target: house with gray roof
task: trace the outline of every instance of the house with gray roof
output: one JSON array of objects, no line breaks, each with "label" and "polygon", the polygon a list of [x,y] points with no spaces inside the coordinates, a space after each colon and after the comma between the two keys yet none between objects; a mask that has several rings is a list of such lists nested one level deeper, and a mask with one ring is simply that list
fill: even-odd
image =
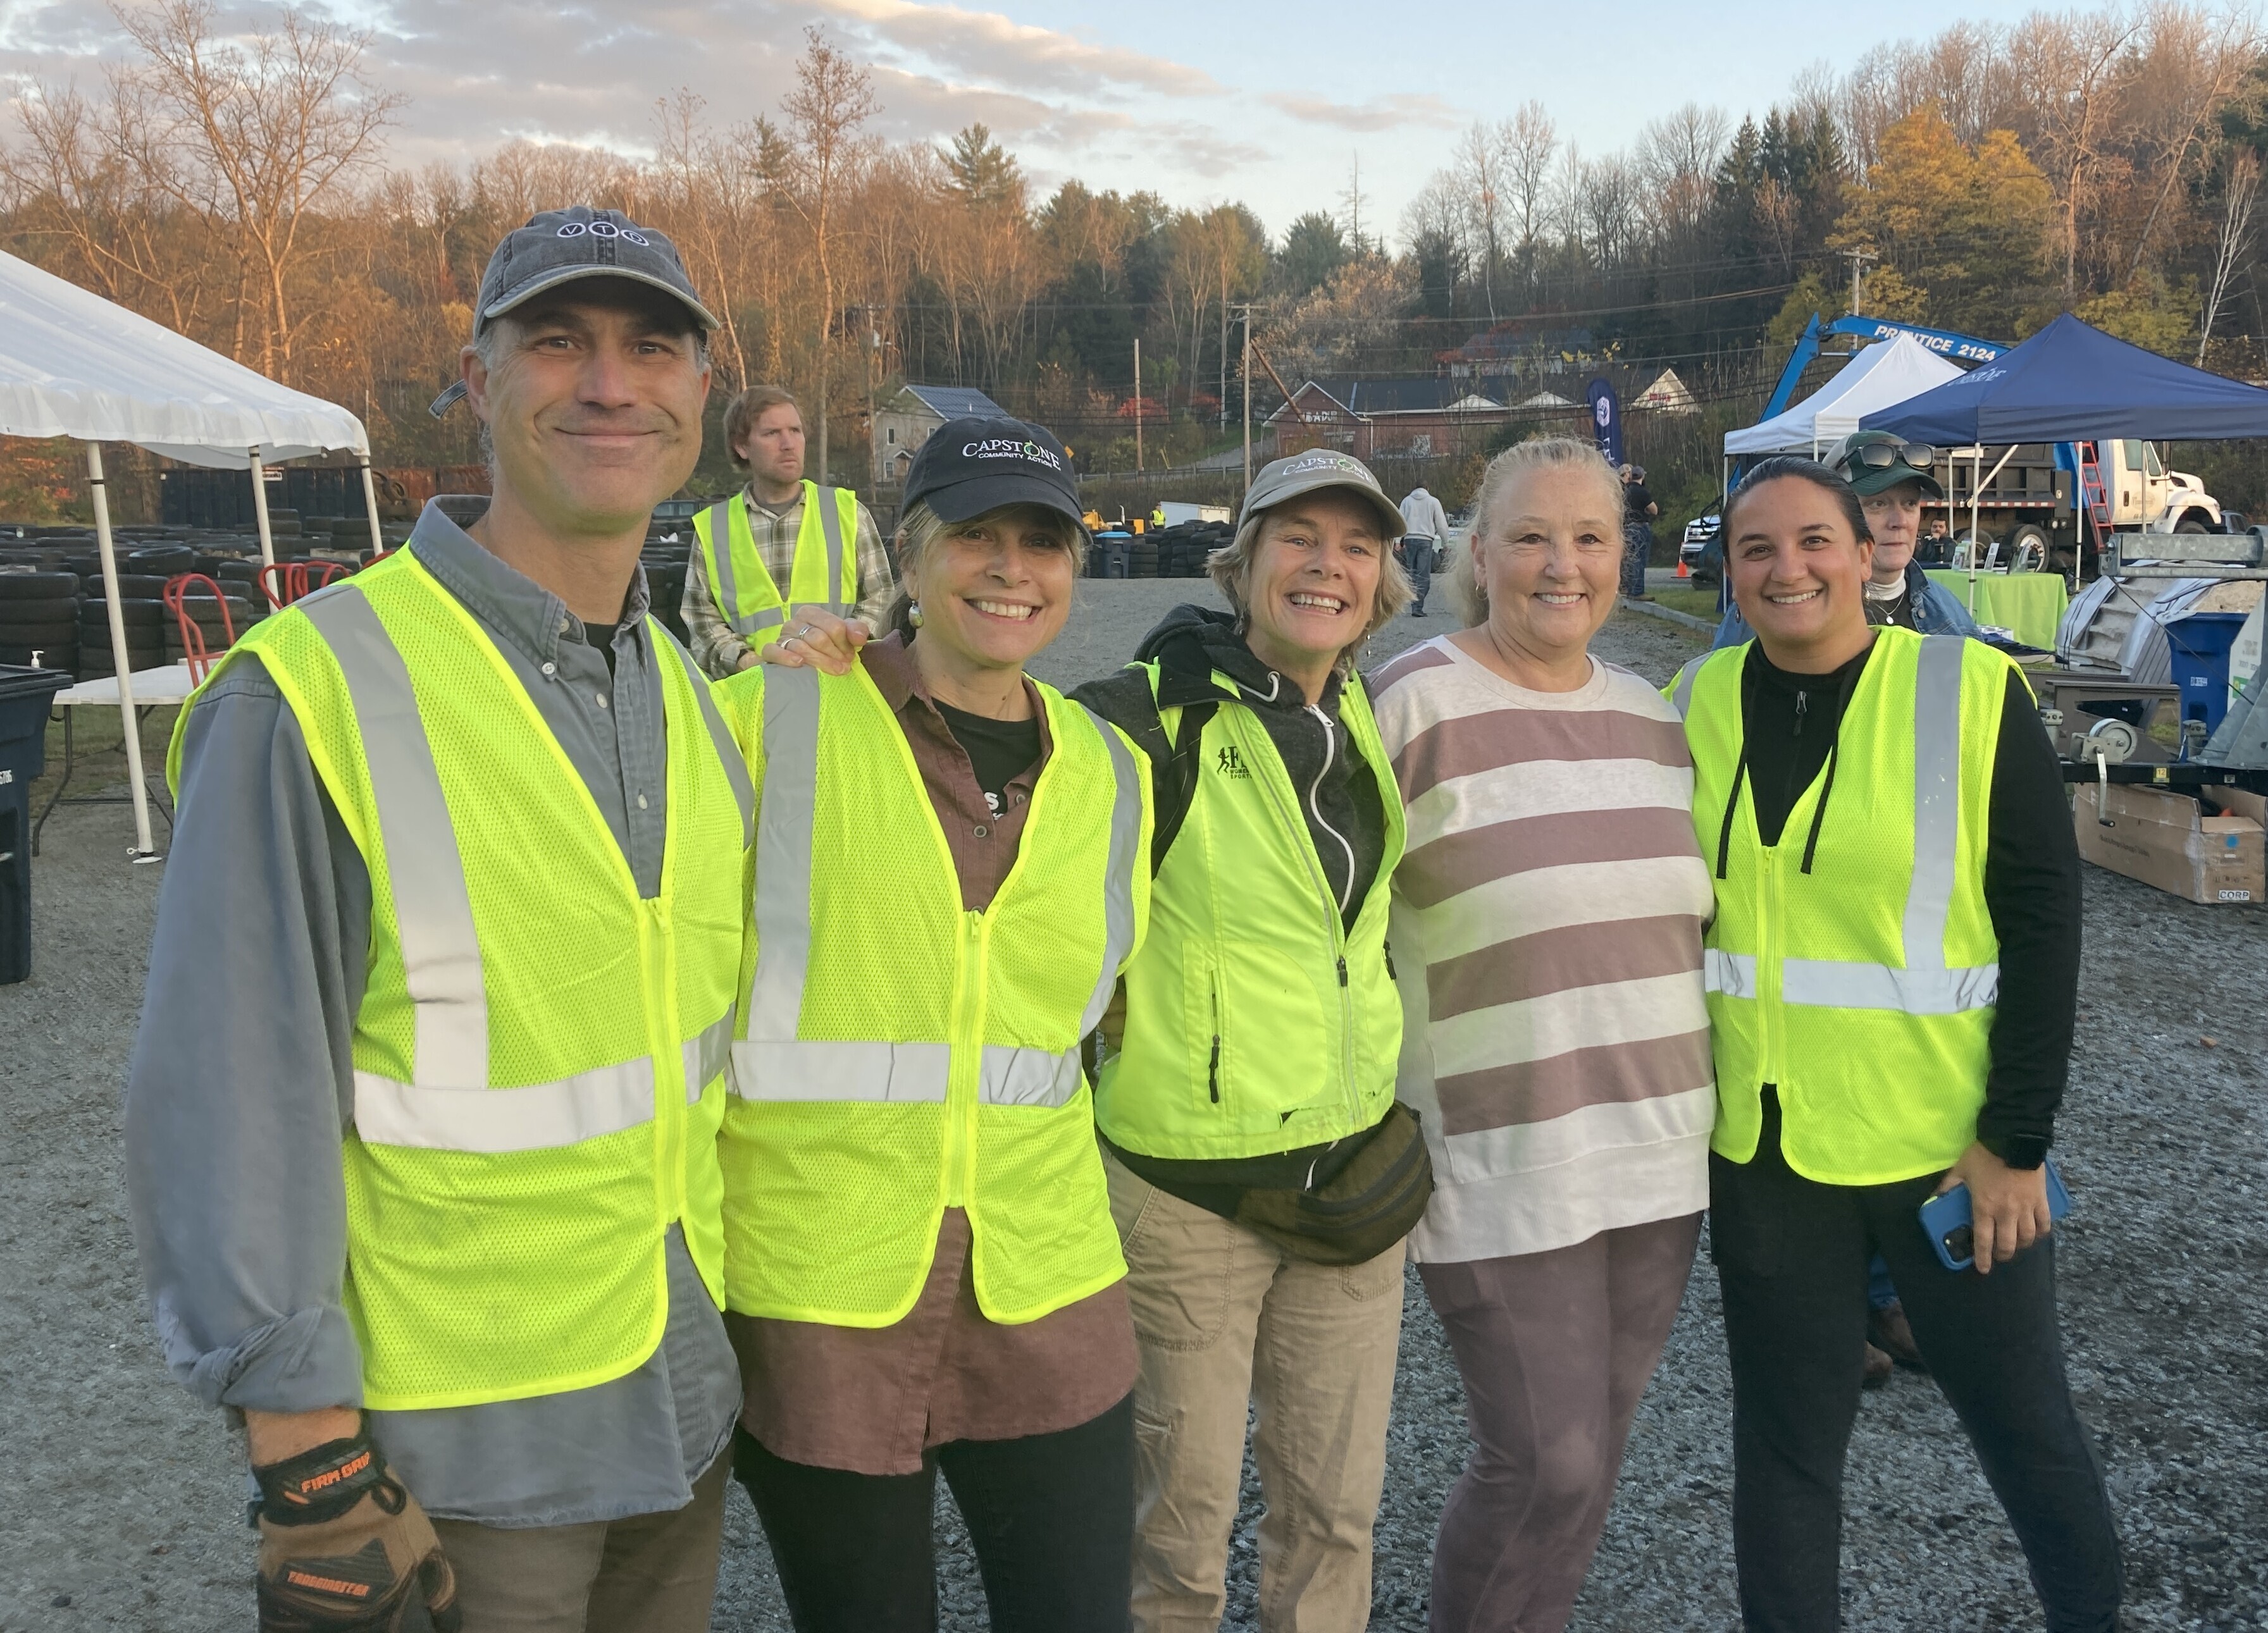
[{"label": "house with gray roof", "polygon": [[951,420],[968,417],[1005,417],[1007,412],[980,390],[969,387],[908,384],[875,411],[873,426],[873,469],[879,482],[902,484],[914,452],[934,430]]}]

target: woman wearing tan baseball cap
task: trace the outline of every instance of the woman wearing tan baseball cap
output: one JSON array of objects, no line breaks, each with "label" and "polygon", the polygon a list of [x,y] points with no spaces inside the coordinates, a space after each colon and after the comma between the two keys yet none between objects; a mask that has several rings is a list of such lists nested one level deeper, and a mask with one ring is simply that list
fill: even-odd
[{"label": "woman wearing tan baseball cap", "polygon": [[1393,1100],[1403,1016],[1385,945],[1388,884],[1403,848],[1402,803],[1352,658],[1366,637],[1409,604],[1410,589],[1390,551],[1403,522],[1368,468],[1344,454],[1319,450],[1273,462],[1258,474],[1233,540],[1209,565],[1233,611],[1182,606],[1145,638],[1133,666],[1074,695],[1149,752],[1156,808],[1152,934],[1128,967],[1103,1030],[1110,1048],[1097,1074],[1097,1114],[1138,1343],[1133,1626],[1143,1630],[1216,1624],[1238,1497],[1248,1401],[1259,1403],[1254,1449],[1268,1504],[1258,1537],[1264,1625],[1354,1632],[1370,1617],[1371,1550],[1401,1319],[1404,1236],[1430,1194],[1430,1168],[1412,1117]]}]

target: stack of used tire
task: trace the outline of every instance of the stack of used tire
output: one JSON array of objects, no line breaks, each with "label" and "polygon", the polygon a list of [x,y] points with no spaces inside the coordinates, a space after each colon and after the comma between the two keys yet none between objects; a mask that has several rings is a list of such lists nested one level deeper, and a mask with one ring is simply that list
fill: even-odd
[{"label": "stack of used tire", "polygon": [[78,675],[79,600],[82,585],[77,575],[61,570],[0,572],[0,665],[47,667]]},{"label": "stack of used tire", "polygon": [[[166,615],[161,599],[166,578],[154,573],[127,572],[122,567],[119,586],[130,667],[138,670],[158,666],[166,661],[163,627]],[[107,601],[98,562],[95,571],[83,578],[85,589],[79,613],[79,677],[84,680],[108,677],[115,673]]]},{"label": "stack of used tire", "polygon": [[1158,577],[1160,555],[1159,533],[1145,532],[1134,537],[1129,554],[1128,576],[1130,579]]},{"label": "stack of used tire", "polygon": [[1157,577],[1192,578],[1204,577],[1208,555],[1229,543],[1233,534],[1233,527],[1223,523],[1195,522],[1177,524],[1154,533],[1158,552]]}]

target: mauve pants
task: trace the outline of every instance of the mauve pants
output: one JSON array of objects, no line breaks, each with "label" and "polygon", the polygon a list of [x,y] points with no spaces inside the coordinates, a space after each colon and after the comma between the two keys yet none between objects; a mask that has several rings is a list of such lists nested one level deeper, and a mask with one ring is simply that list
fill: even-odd
[{"label": "mauve pants", "polygon": [[1695,1253],[1701,1216],[1693,1214],[1609,1231],[1565,1248],[1482,1261],[1419,1264],[1428,1298],[1445,1328],[1464,1385],[1472,1449],[1442,1512],[1432,1570],[1429,1627],[1436,1633],[1559,1633],[1580,1591],[1609,1511],[1630,1424],[1673,1325]]}]

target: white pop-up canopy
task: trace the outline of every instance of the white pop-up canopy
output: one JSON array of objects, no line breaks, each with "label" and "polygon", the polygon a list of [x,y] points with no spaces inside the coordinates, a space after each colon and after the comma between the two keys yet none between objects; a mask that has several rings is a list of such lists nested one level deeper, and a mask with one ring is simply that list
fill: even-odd
[{"label": "white pop-up canopy", "polygon": [[1814,394],[1769,420],[1725,436],[1725,452],[1728,456],[1800,453],[1817,458],[1838,439],[1858,429],[1863,416],[1908,400],[1962,375],[1963,371],[1909,335],[1901,335],[1867,347]]},{"label": "white pop-up canopy", "polygon": [[335,405],[283,386],[158,324],[11,255],[0,252],[0,435],[85,440],[123,720],[140,859],[154,857],[99,443],[123,440],[183,462],[250,472],[263,563],[274,561],[262,467],[267,462],[343,450],[358,455],[374,549],[383,548],[364,429],[357,417]]}]

